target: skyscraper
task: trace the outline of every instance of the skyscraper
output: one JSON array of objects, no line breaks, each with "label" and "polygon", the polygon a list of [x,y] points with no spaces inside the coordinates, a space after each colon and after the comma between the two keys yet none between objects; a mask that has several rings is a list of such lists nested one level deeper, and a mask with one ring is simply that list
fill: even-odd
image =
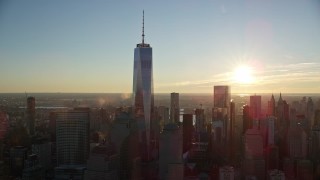
[{"label": "skyscraper", "polygon": [[[171,170],[176,171],[183,168],[182,154],[183,138],[182,134],[182,130],[181,126],[180,128],[174,123],[169,123],[171,124],[166,124],[160,136],[159,151],[160,151],[159,158],[159,178],[162,179],[168,179],[172,178],[172,174],[168,174]],[[183,170],[179,174],[183,176]],[[177,179],[184,179],[180,177],[178,178],[174,178]]]},{"label": "skyscraper", "polygon": [[244,105],[243,108],[243,130],[242,132],[244,135],[247,130],[252,128],[253,127],[253,123],[251,118],[250,115],[250,109],[249,105]]},{"label": "skyscraper", "polygon": [[314,125],[320,126],[320,109],[318,109],[314,111]]},{"label": "skyscraper", "polygon": [[[5,139],[6,134],[9,130],[9,115],[8,117],[7,113],[0,111],[0,139],[1,141],[4,137]],[[0,157],[0,159],[2,155],[1,153]]]},{"label": "skyscraper", "polygon": [[179,112],[180,114],[179,99],[179,93],[177,93],[173,92],[172,94],[171,92],[171,100],[170,117],[170,121],[173,123],[178,123],[179,121],[180,116]]},{"label": "skyscraper", "polygon": [[280,96],[277,104],[276,114],[277,120],[276,127],[278,131],[282,125],[283,127],[284,121],[284,101],[283,101],[281,93],[280,92]]},{"label": "skyscraper", "polygon": [[142,42],[138,44],[134,50],[134,58],[133,91],[133,100],[134,116],[137,120],[140,135],[139,142],[145,145],[147,158],[148,160],[150,156],[150,145],[151,123],[153,115],[154,107],[153,81],[152,60],[152,49],[149,44],[144,43],[144,12],[143,14],[142,40]]},{"label": "skyscraper", "polygon": [[158,117],[160,122],[159,123],[161,124],[160,129],[161,130],[163,129],[164,125],[171,123],[169,121],[169,108],[164,106],[159,106],[157,109]]},{"label": "skyscraper", "polygon": [[275,101],[273,93],[270,101],[268,101],[268,114],[266,115],[271,116],[275,116]]},{"label": "skyscraper", "polygon": [[266,119],[267,121],[267,145],[273,145],[274,143],[275,126],[275,124],[276,118],[274,116],[270,116]]},{"label": "skyscraper", "polygon": [[230,93],[229,86],[214,86],[213,103],[214,105],[212,113],[213,115],[212,120],[215,121],[222,121],[223,123],[222,137],[225,141],[225,142],[229,141],[230,138],[228,133],[230,132],[230,100],[231,96]]},{"label": "skyscraper", "polygon": [[76,108],[78,109],[58,112],[56,114],[57,117],[56,122],[56,134],[57,162],[58,166],[69,165],[84,165],[87,159],[89,151],[89,124],[90,108]]},{"label": "skyscraper", "polygon": [[261,116],[261,96],[253,95],[255,96],[250,96],[250,114],[251,118],[255,121],[259,121],[259,120]]},{"label": "skyscraper", "polygon": [[193,127],[193,115],[191,114],[183,114],[183,153],[187,152],[191,147],[192,145],[192,140],[194,128]]},{"label": "skyscraper", "polygon": [[263,158],[263,137],[259,129],[248,129],[245,134],[244,140],[245,146],[245,157],[246,159],[250,159]]},{"label": "skyscraper", "polygon": [[195,126],[197,134],[198,133],[202,132],[206,132],[205,122],[204,109],[196,109],[195,112],[196,117],[196,121]]},{"label": "skyscraper", "polygon": [[217,108],[225,108],[229,107],[230,99],[231,95],[230,94],[229,86],[214,86],[214,100],[213,98],[214,103],[214,107]]},{"label": "skyscraper", "polygon": [[35,98],[33,97],[28,97],[27,100],[27,106],[26,113],[27,129],[30,135],[34,135],[35,123]]},{"label": "skyscraper", "polygon": [[229,157],[231,161],[232,160],[235,158],[235,136],[234,138],[235,132],[235,128],[236,110],[236,106],[234,101],[231,101],[230,104],[230,130],[228,134],[229,138],[228,147],[227,149],[229,153]]}]

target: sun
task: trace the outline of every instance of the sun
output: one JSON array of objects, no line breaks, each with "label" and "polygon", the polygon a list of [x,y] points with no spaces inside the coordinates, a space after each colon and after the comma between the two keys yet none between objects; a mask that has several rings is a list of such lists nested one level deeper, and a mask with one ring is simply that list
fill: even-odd
[{"label": "sun", "polygon": [[234,72],[234,77],[233,77],[235,82],[241,84],[250,84],[254,82],[253,71],[254,70],[250,67],[245,65],[240,65],[242,66],[237,67]]}]

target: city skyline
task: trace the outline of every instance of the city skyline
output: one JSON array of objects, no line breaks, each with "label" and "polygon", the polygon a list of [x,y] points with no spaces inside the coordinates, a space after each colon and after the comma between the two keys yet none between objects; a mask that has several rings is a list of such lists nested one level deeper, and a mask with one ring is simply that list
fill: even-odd
[{"label": "city skyline", "polygon": [[137,2],[93,2],[95,3],[69,1],[45,2],[38,1],[18,2],[1,2],[0,27],[0,52],[1,56],[0,77],[0,93],[9,92],[110,92],[128,93],[132,91],[133,58],[132,51],[135,44],[140,41],[141,27],[141,13],[144,8],[146,15],[146,43],[152,43],[155,48],[154,55],[154,93],[178,92],[183,93],[211,93],[213,85],[230,85],[233,93],[310,93],[320,92],[320,37],[318,33],[320,29],[319,12],[320,3],[316,0],[300,1],[257,1],[245,0],[237,2],[204,1],[200,2],[191,1]]}]

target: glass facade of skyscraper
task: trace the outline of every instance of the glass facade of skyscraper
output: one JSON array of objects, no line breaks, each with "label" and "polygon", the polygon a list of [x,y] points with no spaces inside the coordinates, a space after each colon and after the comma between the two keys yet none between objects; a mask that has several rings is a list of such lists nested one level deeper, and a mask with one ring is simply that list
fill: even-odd
[{"label": "glass facade of skyscraper", "polygon": [[152,117],[154,109],[154,105],[153,82],[152,59],[152,49],[149,44],[142,43],[138,44],[134,51],[134,63],[133,86],[133,100],[134,116],[138,121],[138,125],[141,133],[140,136],[140,143],[144,139],[147,141],[143,144],[147,145],[147,149],[149,149],[150,140],[151,122]]}]

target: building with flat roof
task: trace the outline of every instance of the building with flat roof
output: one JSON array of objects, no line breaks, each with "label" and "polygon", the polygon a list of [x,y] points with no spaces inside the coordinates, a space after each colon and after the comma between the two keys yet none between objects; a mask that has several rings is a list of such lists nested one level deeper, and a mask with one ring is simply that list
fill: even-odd
[{"label": "building with flat roof", "polygon": [[90,108],[76,108],[76,109],[57,112],[56,115],[56,134],[57,164],[58,166],[65,165],[77,165],[86,164],[89,152],[89,126]]}]

